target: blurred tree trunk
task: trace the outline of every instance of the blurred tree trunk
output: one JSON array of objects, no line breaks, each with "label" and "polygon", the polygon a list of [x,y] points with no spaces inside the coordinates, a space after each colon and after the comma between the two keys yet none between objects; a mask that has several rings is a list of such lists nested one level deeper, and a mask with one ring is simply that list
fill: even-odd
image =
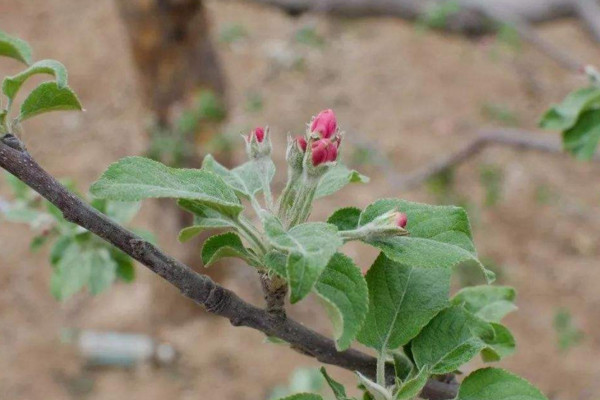
[{"label": "blurred tree trunk", "polygon": [[[149,155],[172,166],[199,167],[201,153],[206,144],[219,132],[218,119],[197,117],[201,123],[195,125],[192,132],[182,132],[178,121],[185,112],[198,114],[198,110],[191,111],[191,106],[200,93],[211,91],[221,103],[225,97],[225,83],[217,56],[209,35],[209,20],[202,0],[116,0],[123,21],[128,33],[133,59],[138,73],[143,101],[153,118],[153,125],[149,130],[150,138]],[[171,322],[181,322],[198,313],[199,309],[187,301],[181,301],[182,297],[164,285],[155,285],[154,289],[161,302],[153,316],[159,321],[165,319]],[[157,222],[157,226],[173,226],[173,230],[192,224],[191,214],[167,206]],[[185,246],[190,251],[182,256],[188,265],[198,268],[202,267],[198,249],[205,238],[201,237]],[[211,269],[213,278],[219,279],[221,268]]]},{"label": "blurred tree trunk", "polygon": [[116,0],[128,32],[134,60],[138,70],[145,103],[154,114],[159,122],[165,124],[169,123],[169,111],[174,104],[183,100],[194,91],[209,89],[221,96],[224,94],[224,81],[219,62],[209,36],[209,23],[202,0]]}]

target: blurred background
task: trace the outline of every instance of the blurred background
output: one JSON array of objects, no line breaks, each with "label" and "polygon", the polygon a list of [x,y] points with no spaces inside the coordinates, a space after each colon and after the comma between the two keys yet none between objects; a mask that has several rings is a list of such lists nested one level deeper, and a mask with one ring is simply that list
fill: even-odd
[{"label": "blurred background", "polygon": [[[23,137],[34,157],[56,177],[70,178],[83,193],[110,163],[124,156],[146,154],[172,165],[199,166],[203,155],[212,151],[224,164],[244,159],[240,134],[267,123],[271,127],[278,166],[283,166],[286,133],[300,134],[309,118],[324,108],[333,108],[346,135],[341,158],[372,179],[368,185],[353,185],[317,204],[314,215],[323,219],[339,206],[354,205],[363,207],[378,197],[400,197],[414,201],[462,205],[468,208],[481,260],[499,276],[498,282],[517,287],[519,311],[506,320],[517,340],[517,353],[500,364],[532,381],[552,399],[593,400],[600,399],[600,212],[599,163],[583,163],[566,156],[527,151],[504,146],[490,146],[458,166],[410,188],[400,186],[402,176],[463,147],[483,130],[492,127],[523,129],[536,137],[554,139],[559,134],[537,130],[537,122],[543,111],[586,81],[521,38],[511,25],[449,33],[458,30],[452,7],[438,7],[410,20],[396,15],[331,15],[325,7],[312,12],[263,4],[270,1],[109,0],[85,1],[1,0],[0,29],[30,42],[38,59],[53,58],[67,65],[71,87],[79,94],[86,113],[52,113],[25,123]],[[322,384],[312,371],[319,363],[280,346],[265,343],[261,333],[245,328],[232,328],[227,320],[211,316],[139,265],[134,283],[119,283],[96,297],[82,292],[61,303],[51,296],[47,246],[33,253],[28,244],[35,234],[28,226],[0,222],[0,399],[268,399],[291,388],[307,389]],[[160,247],[199,268],[199,242],[179,244],[177,234],[187,221],[171,202],[147,201],[132,225],[153,232]],[[164,345],[158,361],[132,362],[117,359],[98,367],[82,353],[81,337],[92,332],[131,333],[143,336],[111,339],[133,341],[143,347],[149,338]],[[561,18],[534,26],[532,32],[579,59],[598,64],[600,47],[578,18]],[[259,281],[249,268],[226,260],[207,272],[254,304],[262,304]],[[328,334],[328,321],[311,299],[289,308],[292,316]],[[376,255],[359,246],[348,252],[366,270]],[[482,283],[478,275],[457,271],[454,286]],[[1,76],[15,74],[21,67],[9,60],[0,60]],[[343,382],[354,386],[352,373],[331,367],[330,373]],[[10,202],[12,194],[2,177],[0,199]],[[280,168],[275,185],[282,188],[285,168]]]}]

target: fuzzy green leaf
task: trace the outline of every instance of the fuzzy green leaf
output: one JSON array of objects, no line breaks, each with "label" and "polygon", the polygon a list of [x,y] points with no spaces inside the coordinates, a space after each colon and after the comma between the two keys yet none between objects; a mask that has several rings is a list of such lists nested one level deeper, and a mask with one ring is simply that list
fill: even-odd
[{"label": "fuzzy green leaf", "polygon": [[405,382],[403,382],[399,390],[394,394],[394,400],[409,400],[417,398],[417,397],[427,382],[429,376],[429,372],[427,368],[422,368],[416,375]]},{"label": "fuzzy green leaf", "polygon": [[314,290],[323,300],[334,329],[334,335],[337,351],[343,351],[349,347],[361,328],[368,310],[368,293],[367,284],[360,270],[350,258],[340,253],[335,253],[331,259],[315,285]]},{"label": "fuzzy green leaf", "polygon": [[515,340],[511,332],[504,325],[497,323],[491,323],[494,330],[494,338],[486,338],[486,344],[489,346],[482,350],[482,359],[486,362],[493,362],[501,360],[501,359],[514,353],[516,345]]},{"label": "fuzzy green leaf", "polygon": [[341,208],[337,210],[328,218],[327,222],[334,225],[338,227],[339,230],[352,230],[357,228],[359,221],[361,213],[361,209],[354,207],[348,207],[344,208]]},{"label": "fuzzy green leaf", "polygon": [[18,121],[22,121],[40,114],[53,111],[78,110],[82,110],[82,107],[75,93],[68,87],[59,87],[56,82],[44,82],[35,88],[28,96],[21,105]]},{"label": "fuzzy green leaf", "polygon": [[18,38],[9,35],[1,31],[0,32],[0,56],[4,56],[12,58],[22,62],[28,65],[32,62],[32,52],[31,48],[28,43]]},{"label": "fuzzy green leaf", "polygon": [[515,375],[504,370],[496,368],[486,368],[477,370],[464,379],[460,387],[456,400],[548,400],[541,392],[541,391],[522,378]]},{"label": "fuzzy green leaf", "polygon": [[220,235],[215,235],[206,240],[202,249],[202,259],[205,267],[209,267],[217,261],[223,258],[230,257],[235,257],[240,258],[249,263],[254,264],[251,260],[251,254],[247,251],[238,235],[232,232],[228,232]]},{"label": "fuzzy green leaf", "polygon": [[267,238],[273,247],[287,255],[286,269],[287,273],[287,280],[291,288],[290,302],[294,303],[305,297],[310,291],[322,273],[331,258],[343,243],[337,234],[337,228],[333,225],[320,222],[305,223],[292,227],[289,231],[285,230],[278,218],[265,212],[262,216],[263,224]]},{"label": "fuzzy green leaf", "polygon": [[411,350],[416,364],[419,369],[429,365],[432,374],[440,374],[449,373],[454,371],[477,355],[480,351],[488,347],[487,341],[493,341],[495,333],[492,325],[478,318],[459,306],[451,306],[438,314],[419,334],[412,342]]},{"label": "fuzzy green leaf", "polygon": [[600,88],[593,86],[581,89],[573,92],[566,96],[562,103],[551,108],[542,118],[540,122],[540,126],[545,129],[563,131],[574,127],[582,114],[589,109],[600,106]]},{"label": "fuzzy green leaf", "polygon": [[315,194],[315,198],[321,198],[332,194],[340,190],[349,183],[365,183],[369,182],[369,178],[354,170],[348,168],[342,164],[338,163],[337,165],[328,170],[319,183]]},{"label": "fuzzy green leaf", "polygon": [[346,391],[343,385],[331,378],[324,367],[321,367],[320,371],[324,377],[327,383],[333,392],[336,400],[349,400],[346,394]]},{"label": "fuzzy green leaf", "polygon": [[377,217],[391,210],[398,210],[407,214],[408,220],[406,228],[409,232],[409,236],[397,236],[386,238],[377,238],[366,241],[383,251],[389,259],[414,267],[427,268],[450,268],[460,265],[474,265],[483,271],[488,282],[494,281],[494,274],[485,268],[478,259],[472,239],[470,223],[465,210],[459,207],[449,206],[433,206],[394,199],[383,199],[370,204],[362,213],[359,222],[360,226],[366,225]]},{"label": "fuzzy green leaf", "polygon": [[369,311],[362,329],[357,338],[360,342],[381,352],[395,349],[405,344],[418,334],[421,329],[441,310],[447,306],[450,283],[450,270],[442,268],[431,268],[427,269],[412,267],[392,261],[381,253],[366,275],[369,293]]},{"label": "fuzzy green leaf", "polygon": [[41,60],[33,64],[25,70],[13,76],[4,78],[2,85],[2,92],[10,99],[14,99],[14,98],[22,85],[28,78],[36,74],[49,74],[55,77],[57,88],[62,89],[67,86],[67,71],[63,64],[54,60]]},{"label": "fuzzy green leaf", "polygon": [[293,395],[278,399],[279,400],[323,400],[323,397],[317,394],[305,393],[299,393]]},{"label": "fuzzy green leaf", "polygon": [[249,161],[231,170],[228,169],[214,159],[211,155],[207,155],[203,160],[202,169],[212,172],[218,175],[240,196],[247,198],[254,196],[263,188],[263,179],[269,185],[275,174],[275,166],[270,159],[265,160],[259,165],[259,161]]},{"label": "fuzzy green leaf", "polygon": [[224,214],[231,216],[237,215],[244,209],[239,200],[231,188],[218,176],[210,172],[199,170],[170,168],[158,162],[142,157],[127,157],[111,165],[108,169],[90,189],[91,193],[97,197],[120,201],[137,201],[149,198],[173,198],[190,200],[201,205],[210,207]]},{"label": "fuzzy green leaf", "polygon": [[597,150],[600,139],[600,109],[596,109],[584,112],[574,126],[563,132],[563,143],[564,149],[580,160],[591,160]]},{"label": "fuzzy green leaf", "polygon": [[97,249],[96,251],[92,251],[90,257],[90,274],[88,286],[91,294],[96,295],[100,293],[112,285],[116,278],[117,274],[117,263],[112,259],[108,250],[106,249]]},{"label": "fuzzy green leaf", "polygon": [[81,290],[90,280],[92,265],[92,253],[88,251],[84,251],[75,243],[70,243],[68,247],[63,251],[62,256],[58,261],[51,277],[51,293],[59,300],[64,300]]},{"label": "fuzzy green leaf", "polygon": [[232,219],[223,215],[217,211],[197,202],[183,199],[178,201],[178,205],[182,208],[194,214],[194,218],[193,225],[185,228],[180,231],[178,238],[180,242],[186,242],[202,232],[207,230],[216,229],[223,229],[232,228],[236,226]]},{"label": "fuzzy green leaf", "polygon": [[487,321],[492,322],[499,322],[507,314],[518,309],[514,304],[516,293],[515,288],[504,286],[492,286],[482,285],[480,286],[468,287],[461,290],[452,297],[451,303],[457,305],[462,305],[466,310]]}]

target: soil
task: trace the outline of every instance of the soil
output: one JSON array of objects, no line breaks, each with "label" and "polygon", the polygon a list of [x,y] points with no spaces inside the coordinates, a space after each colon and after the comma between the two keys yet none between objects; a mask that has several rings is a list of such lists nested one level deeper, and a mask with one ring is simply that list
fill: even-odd
[{"label": "soil", "polygon": [[[248,35],[234,44],[219,43],[218,50],[228,77],[230,111],[223,132],[239,132],[268,123],[275,135],[275,146],[282,151],[286,132],[300,132],[311,115],[324,108],[334,108],[353,148],[359,142],[379,149],[374,161],[390,160],[362,168],[373,178],[369,186],[354,186],[320,202],[314,216],[323,217],[342,205],[364,206],[381,194],[434,203],[440,199],[425,186],[410,192],[396,192],[384,176],[409,171],[461,145],[481,127],[511,123],[532,131],[544,109],[584,82],[527,45],[517,50],[485,40],[474,40],[417,29],[414,24],[394,19],[335,19],[309,15],[293,19],[278,11],[246,3],[208,1],[215,41],[223,30],[239,24]],[[55,301],[48,291],[50,271],[47,250],[32,256],[27,245],[33,234],[27,227],[1,223],[0,234],[0,399],[266,399],[274,386],[285,383],[296,366],[318,366],[315,361],[278,346],[264,343],[260,334],[246,328],[232,328],[226,320],[208,316],[140,266],[135,284],[121,284],[95,298],[82,294],[62,304]],[[455,170],[454,195],[441,199],[466,201],[471,209],[477,246],[482,257],[493,260],[502,282],[517,287],[519,311],[506,319],[518,342],[518,353],[499,363],[538,385],[551,399],[592,400],[600,399],[600,267],[600,230],[598,164],[577,162],[573,159],[492,147]],[[0,6],[0,28],[30,42],[37,58],[60,59],[70,70],[70,84],[79,94],[87,112],[50,114],[25,123],[24,139],[33,155],[54,175],[74,178],[83,190],[112,162],[123,156],[142,153],[149,142],[144,132],[147,121],[121,21],[112,1],[3,0]],[[174,345],[181,355],[171,367],[144,365],[131,369],[87,369],[72,344],[64,343],[65,328],[89,329],[147,333]],[[541,34],[581,58],[593,62],[600,59],[600,50],[574,21],[564,21],[538,27]],[[185,246],[176,242],[177,225],[170,210],[148,201],[135,225],[156,231],[161,247],[176,255],[185,254]],[[228,270],[222,282],[258,305],[262,299],[253,272],[233,263],[216,267]],[[574,326],[584,334],[582,342],[561,352],[553,320],[558,309],[570,310]],[[325,317],[311,299],[290,308],[293,316],[325,333],[330,328]],[[497,204],[487,207],[480,173],[487,165],[502,171]],[[359,264],[367,267],[376,254],[358,246],[347,249]],[[297,41],[296,31],[306,27],[324,39],[305,44]],[[249,112],[248,99],[259,93],[264,107]],[[352,385],[352,374],[332,367],[331,374]],[[1,60],[2,76],[17,71],[13,62]],[[464,373],[480,365],[474,361]],[[9,195],[2,185],[0,195]],[[176,315],[179,308],[190,311]]]}]

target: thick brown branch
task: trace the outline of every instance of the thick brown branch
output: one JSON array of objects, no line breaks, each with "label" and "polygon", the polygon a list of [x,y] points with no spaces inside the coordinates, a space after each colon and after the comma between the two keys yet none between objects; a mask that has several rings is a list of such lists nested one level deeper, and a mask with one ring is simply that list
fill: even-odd
[{"label": "thick brown branch", "polygon": [[[417,187],[433,176],[456,166],[478,154],[488,145],[496,144],[508,146],[526,150],[531,150],[555,154],[564,154],[564,151],[559,140],[555,138],[549,139],[541,137],[542,135],[519,130],[509,129],[495,129],[497,130],[484,131],[480,132],[478,136],[456,151],[410,173],[402,175],[402,178],[394,179],[392,184],[395,190],[409,190]],[[600,156],[596,155],[593,160],[600,160]]]},{"label": "thick brown branch", "polygon": [[[260,331],[269,336],[278,337],[303,353],[311,356],[324,363],[334,365],[373,377],[376,369],[376,358],[352,349],[341,352],[336,351],[333,341],[291,319],[275,318],[265,310],[260,309],[244,301],[231,291],[215,283],[207,276],[197,273],[187,266],[164,253],[155,246],[129,231],[96,210],[70,192],[38,164],[24,148],[21,142],[12,135],[6,135],[0,141],[0,167],[8,171],[37,192],[61,210],[65,218],[93,233],[122,250],[179,289],[183,295],[204,306],[208,312],[228,318],[234,326],[246,326]],[[427,399],[438,400],[455,398],[457,385],[430,380],[421,395]],[[389,365],[386,372],[389,380],[393,382],[393,367]]]}]

